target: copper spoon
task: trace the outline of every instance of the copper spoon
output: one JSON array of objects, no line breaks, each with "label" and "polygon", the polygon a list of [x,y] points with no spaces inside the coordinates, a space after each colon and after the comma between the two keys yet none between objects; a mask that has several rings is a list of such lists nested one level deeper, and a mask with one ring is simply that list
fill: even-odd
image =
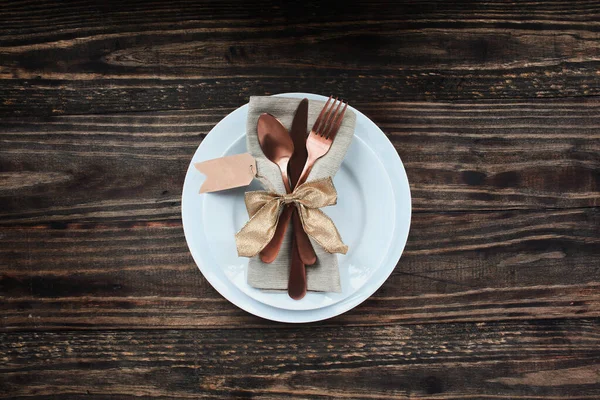
[{"label": "copper spoon", "polygon": [[285,188],[288,194],[291,192],[287,169],[289,161],[294,151],[294,145],[292,140],[288,133],[287,129],[282,125],[280,121],[273,116],[267,113],[262,113],[258,119],[257,128],[258,138],[262,151],[269,160],[278,165],[281,172]]},{"label": "copper spoon", "polygon": [[[259,141],[264,154],[273,162],[279,165],[281,172],[285,171],[284,186],[287,179],[286,192],[290,192],[289,180],[287,176],[287,165],[294,150],[293,141],[288,133],[287,129],[283,126],[279,120],[270,114],[264,113],[259,118],[257,125],[257,132]],[[272,263],[277,257],[283,241],[285,230],[288,225],[278,224],[273,238],[265,248],[261,251],[260,256],[261,260],[266,263]],[[285,148],[285,156],[283,168],[277,163],[280,155],[274,154],[270,154],[280,150],[274,149],[280,138],[286,143]],[[285,218],[289,219],[292,209],[286,206],[280,218]]]}]

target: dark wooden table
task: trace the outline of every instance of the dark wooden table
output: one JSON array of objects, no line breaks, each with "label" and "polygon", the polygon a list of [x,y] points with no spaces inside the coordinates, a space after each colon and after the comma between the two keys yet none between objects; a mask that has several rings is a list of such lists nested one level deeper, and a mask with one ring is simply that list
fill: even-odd
[{"label": "dark wooden table", "polygon": [[[0,398],[72,399],[195,398],[208,397],[378,399],[407,398],[464,399],[600,399],[600,1],[416,1],[401,3],[345,1],[339,7],[280,1],[252,4],[244,2],[60,1],[1,1],[0,7]],[[413,197],[412,227],[407,247],[392,276],[374,296],[355,309],[331,320],[302,326],[274,323],[249,315],[222,298],[201,275],[188,252],[180,217],[180,196],[186,168],[198,144],[219,120],[253,96],[292,91],[341,95],[378,124],[394,144],[407,170]]]}]

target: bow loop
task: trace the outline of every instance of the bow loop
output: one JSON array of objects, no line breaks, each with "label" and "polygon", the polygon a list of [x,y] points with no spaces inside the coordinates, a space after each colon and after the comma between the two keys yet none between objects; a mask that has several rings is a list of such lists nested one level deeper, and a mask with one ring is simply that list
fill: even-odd
[{"label": "bow loop", "polygon": [[277,200],[277,194],[275,193],[263,191],[254,191],[250,192],[245,192],[245,202],[248,214],[251,218],[264,206],[271,201]]},{"label": "bow loop", "polygon": [[337,204],[337,193],[333,184],[331,178],[324,179],[302,184],[295,189],[293,193],[298,203],[301,203],[305,207],[314,209]]},{"label": "bow loop", "polygon": [[329,253],[339,253],[346,254],[348,248],[343,242],[332,220],[318,208],[337,204],[337,195],[331,177],[301,184],[291,193],[282,195],[277,193],[262,191],[246,192],[245,201],[250,219],[236,235],[236,244],[239,256],[252,257],[258,254],[272,239],[279,219],[281,209],[283,205],[294,203],[298,209],[303,228],[306,232],[310,236]]}]

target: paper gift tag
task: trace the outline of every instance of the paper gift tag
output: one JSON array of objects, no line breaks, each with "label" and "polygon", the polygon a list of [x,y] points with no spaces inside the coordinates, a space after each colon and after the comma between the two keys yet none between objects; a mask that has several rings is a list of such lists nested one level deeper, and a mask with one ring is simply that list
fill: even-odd
[{"label": "paper gift tag", "polygon": [[214,192],[249,185],[253,179],[256,173],[256,163],[253,157],[248,153],[244,153],[238,155],[228,156],[210,160],[194,164],[195,168],[207,177],[200,189],[200,193]]}]

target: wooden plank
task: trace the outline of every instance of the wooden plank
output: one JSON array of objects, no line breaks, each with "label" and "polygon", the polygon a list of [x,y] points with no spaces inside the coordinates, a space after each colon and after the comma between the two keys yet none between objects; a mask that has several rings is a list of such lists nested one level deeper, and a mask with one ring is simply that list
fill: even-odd
[{"label": "wooden plank", "polygon": [[358,6],[344,5],[343,12],[335,7],[282,5],[278,2],[255,5],[233,2],[194,4],[177,2],[167,5],[152,2],[103,5],[92,2],[57,5],[54,1],[14,5],[0,9],[0,115],[39,115],[217,107],[230,107],[245,102],[250,95],[298,91],[341,95],[352,102],[555,97],[599,95],[598,18],[600,3],[594,0],[577,5],[565,0],[556,2],[532,1],[515,8],[512,4],[498,1],[478,2],[477,7],[453,2],[427,1],[405,4],[375,2]]},{"label": "wooden plank", "polygon": [[[430,211],[591,207],[600,205],[600,103],[596,100],[571,100],[486,101],[482,103],[461,102],[369,103],[356,106],[383,129],[403,160],[410,181],[414,210]],[[40,119],[3,119],[0,124],[1,143],[0,152],[0,225],[117,220],[143,220],[170,219],[179,212],[180,194],[188,164],[196,148],[213,126],[232,109],[212,109],[166,112],[53,117]]]},{"label": "wooden plank", "polygon": [[[447,321],[490,321],[510,319],[583,318],[600,316],[600,271],[597,267],[600,254],[598,231],[600,216],[596,208],[557,211],[515,211],[414,214],[412,231],[404,253],[393,274],[376,295],[354,310],[327,323],[366,325],[380,324],[384,321],[410,323],[437,323]],[[29,329],[167,327],[262,326],[269,323],[249,315],[230,304],[215,292],[197,269],[187,249],[179,220],[143,222],[121,222],[53,223],[3,229],[0,256],[1,329]]]},{"label": "wooden plank", "polygon": [[120,399],[142,396],[146,398],[185,398],[224,397],[273,399],[294,398],[402,399],[409,398],[446,399],[554,399],[563,398],[594,399],[600,396],[598,381],[600,354],[600,332],[598,321],[545,321],[516,323],[419,325],[406,327],[392,325],[359,329],[341,326],[328,328],[314,326],[309,329],[296,326],[285,329],[270,329],[64,332],[25,332],[0,334],[0,374],[0,398],[63,399],[87,398]]},{"label": "wooden plank", "polygon": [[567,0],[532,0],[525,2],[519,7],[501,0],[485,0],[474,4],[462,2],[448,2],[441,0],[414,0],[410,2],[391,2],[387,1],[355,2],[342,5],[325,5],[317,3],[296,3],[282,4],[272,0],[259,3],[237,0],[227,0],[216,3],[204,0],[191,3],[180,0],[175,0],[166,4],[158,0],[134,0],[122,3],[108,5],[92,1],[62,2],[54,0],[41,0],[34,2],[6,1],[0,15],[6,21],[1,30],[7,32],[21,31],[29,33],[43,32],[64,35],[71,32],[56,32],[57,28],[74,29],[84,26],[111,31],[138,26],[145,27],[160,17],[163,26],[178,22],[190,24],[186,28],[192,28],[196,24],[222,24],[222,20],[240,23],[263,25],[268,21],[297,23],[302,22],[307,23],[307,17],[314,22],[326,21],[334,17],[339,21],[364,20],[370,22],[395,20],[418,21],[440,20],[457,21],[456,17],[474,21],[497,20],[527,23],[546,22],[555,22],[561,19],[576,21],[596,21],[600,6],[597,0],[591,0],[574,2]]}]

